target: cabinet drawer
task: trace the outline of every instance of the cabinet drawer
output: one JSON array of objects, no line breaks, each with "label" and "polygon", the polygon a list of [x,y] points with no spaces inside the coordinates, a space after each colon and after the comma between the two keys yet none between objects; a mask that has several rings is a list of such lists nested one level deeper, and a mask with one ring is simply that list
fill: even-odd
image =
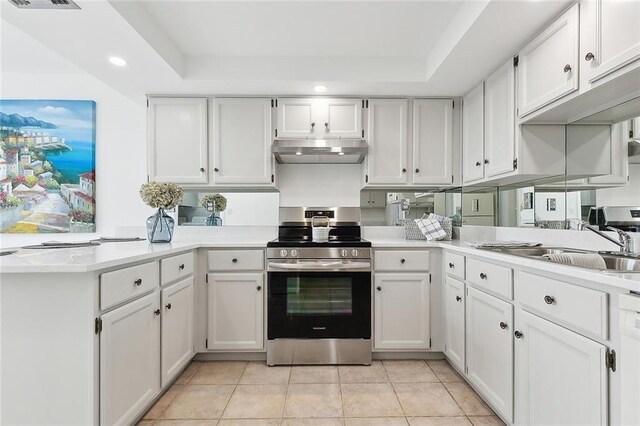
[{"label": "cabinet drawer", "polygon": [[264,270],[264,252],[261,250],[211,250],[208,254],[208,266],[210,271],[239,271]]},{"label": "cabinet drawer", "polygon": [[518,273],[515,295],[515,299],[523,305],[529,306],[550,319],[557,319],[607,339],[607,293],[582,287],[545,277],[524,272]]},{"label": "cabinet drawer", "polygon": [[100,306],[102,310],[109,308],[129,299],[134,298],[158,286],[159,278],[159,273],[158,262],[147,263],[102,274],[100,277]]},{"label": "cabinet drawer", "polygon": [[466,278],[470,283],[494,293],[510,299],[513,297],[512,280],[512,269],[507,267],[502,266],[474,259],[467,259],[466,264]]},{"label": "cabinet drawer", "polygon": [[465,258],[464,256],[448,252],[447,252],[445,256],[445,264],[444,268],[447,275],[463,280],[465,279]]},{"label": "cabinet drawer", "polygon": [[160,260],[161,280],[161,284],[164,285],[188,276],[192,274],[194,265],[194,257],[192,252],[183,254],[163,259]]},{"label": "cabinet drawer", "polygon": [[416,250],[414,251],[376,251],[374,255],[375,269],[377,271],[429,271],[430,267],[430,251]]}]

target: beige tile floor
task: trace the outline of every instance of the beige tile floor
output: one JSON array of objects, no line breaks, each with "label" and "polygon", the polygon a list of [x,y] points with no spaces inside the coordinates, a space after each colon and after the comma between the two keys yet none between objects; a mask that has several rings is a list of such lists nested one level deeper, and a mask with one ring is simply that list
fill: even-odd
[{"label": "beige tile floor", "polygon": [[334,426],[419,425],[440,426],[503,425],[493,412],[449,365],[446,361],[399,360],[395,361],[376,361],[370,366],[323,366],[269,367],[263,362],[192,362],[175,383],[147,413],[139,424],[146,426],[271,425],[294,426]]}]

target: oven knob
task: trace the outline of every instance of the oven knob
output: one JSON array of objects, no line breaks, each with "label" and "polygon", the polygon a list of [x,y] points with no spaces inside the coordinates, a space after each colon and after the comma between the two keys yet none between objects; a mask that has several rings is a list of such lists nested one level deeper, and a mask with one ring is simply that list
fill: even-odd
[{"label": "oven knob", "polygon": [[297,257],[298,255],[298,250],[296,249],[292,249],[290,253],[292,257]]},{"label": "oven knob", "polygon": [[288,253],[287,250],[283,249],[281,250],[280,251],[280,256],[282,257],[286,257]]},{"label": "oven knob", "polygon": [[351,256],[353,257],[357,257],[358,255],[358,250],[354,249],[351,252]]},{"label": "oven knob", "polygon": [[348,251],[346,249],[342,249],[340,253],[342,257],[347,257],[348,255]]}]

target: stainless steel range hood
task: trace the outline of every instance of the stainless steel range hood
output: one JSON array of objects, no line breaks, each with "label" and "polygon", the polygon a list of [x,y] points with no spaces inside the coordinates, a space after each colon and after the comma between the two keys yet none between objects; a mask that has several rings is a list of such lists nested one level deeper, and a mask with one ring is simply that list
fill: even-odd
[{"label": "stainless steel range hood", "polygon": [[362,162],[367,152],[368,146],[365,140],[361,139],[297,139],[293,140],[281,139],[275,139],[272,145],[272,151],[278,163],[285,164],[357,164]]}]

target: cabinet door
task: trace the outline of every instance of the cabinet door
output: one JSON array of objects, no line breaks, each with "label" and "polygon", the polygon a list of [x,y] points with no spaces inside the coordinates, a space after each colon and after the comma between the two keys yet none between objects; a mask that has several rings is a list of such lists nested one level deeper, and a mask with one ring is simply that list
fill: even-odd
[{"label": "cabinet door", "polygon": [[623,185],[628,183],[629,179],[628,137],[631,126],[631,120],[611,125],[611,174],[589,178],[588,180],[589,184],[602,185]]},{"label": "cabinet door", "polygon": [[160,390],[160,338],[159,293],[156,292],[129,303],[102,316],[103,327],[100,337],[100,425],[130,425]]},{"label": "cabinet door", "polygon": [[514,171],[515,149],[515,83],[513,62],[509,61],[484,81],[484,120],[485,174],[488,178]]},{"label": "cabinet door", "polygon": [[453,101],[449,99],[433,99],[429,100],[413,100],[413,183],[430,185],[435,184],[453,184],[453,178]]},{"label": "cabinet door", "polygon": [[445,354],[451,362],[463,372],[465,365],[465,309],[464,305],[465,301],[464,287],[463,283],[450,277],[446,277],[445,282]]},{"label": "cabinet door", "polygon": [[463,182],[467,183],[480,180],[484,178],[484,87],[482,83],[463,98],[463,119],[462,142],[463,172]]},{"label": "cabinet door", "polygon": [[510,304],[476,289],[467,286],[466,311],[466,351],[467,373],[469,378],[478,388],[480,392],[507,420],[511,421],[513,413],[513,339],[512,335],[513,319],[513,309]]},{"label": "cabinet door", "polygon": [[162,290],[162,320],[161,359],[162,387],[166,386],[182,369],[191,359],[194,353],[194,344],[193,340],[194,328],[194,278],[190,277]]},{"label": "cabinet door", "polygon": [[635,1],[588,0],[580,3],[581,35],[581,79],[586,88],[590,84],[640,58],[640,2]]},{"label": "cabinet door", "polygon": [[362,99],[329,99],[318,104],[326,113],[326,118],[318,124],[322,129],[318,132],[319,136],[353,138],[362,138]]},{"label": "cabinet door", "polygon": [[374,344],[374,349],[395,349],[399,350],[428,349],[430,333],[429,294],[429,274],[381,273],[375,273],[375,285]]},{"label": "cabinet door", "polygon": [[518,71],[518,99],[519,117],[524,116],[578,89],[578,45],[579,41],[578,30],[578,4],[576,4],[546,29],[523,49],[519,54]]},{"label": "cabinet door", "polygon": [[515,339],[515,347],[516,425],[541,425],[545,424],[568,425],[607,425],[607,372],[604,361],[606,348],[602,345],[573,332],[527,312],[520,310],[517,317],[516,330],[522,336]]},{"label": "cabinet door", "polygon": [[264,345],[263,316],[264,295],[263,288],[263,274],[208,274],[208,349],[241,350],[263,349]]},{"label": "cabinet door", "polygon": [[283,98],[278,99],[277,114],[277,136],[280,138],[287,138],[312,137],[317,136],[322,137],[323,133],[319,131],[320,124],[314,121],[315,110],[314,105],[314,99],[308,98]]},{"label": "cabinet door", "polygon": [[207,98],[150,98],[148,106],[149,168],[149,180],[153,181],[181,183],[207,183]]},{"label": "cabinet door", "polygon": [[214,113],[212,121],[213,129],[214,154],[213,163],[214,170],[213,177],[214,184],[271,184],[272,168],[271,139],[271,100],[262,98],[242,99],[216,98],[214,102]]},{"label": "cabinet door", "polygon": [[367,175],[369,184],[402,184],[407,183],[407,113],[408,101],[404,99],[370,99],[368,113],[368,129],[367,133],[369,148],[367,159]]}]

